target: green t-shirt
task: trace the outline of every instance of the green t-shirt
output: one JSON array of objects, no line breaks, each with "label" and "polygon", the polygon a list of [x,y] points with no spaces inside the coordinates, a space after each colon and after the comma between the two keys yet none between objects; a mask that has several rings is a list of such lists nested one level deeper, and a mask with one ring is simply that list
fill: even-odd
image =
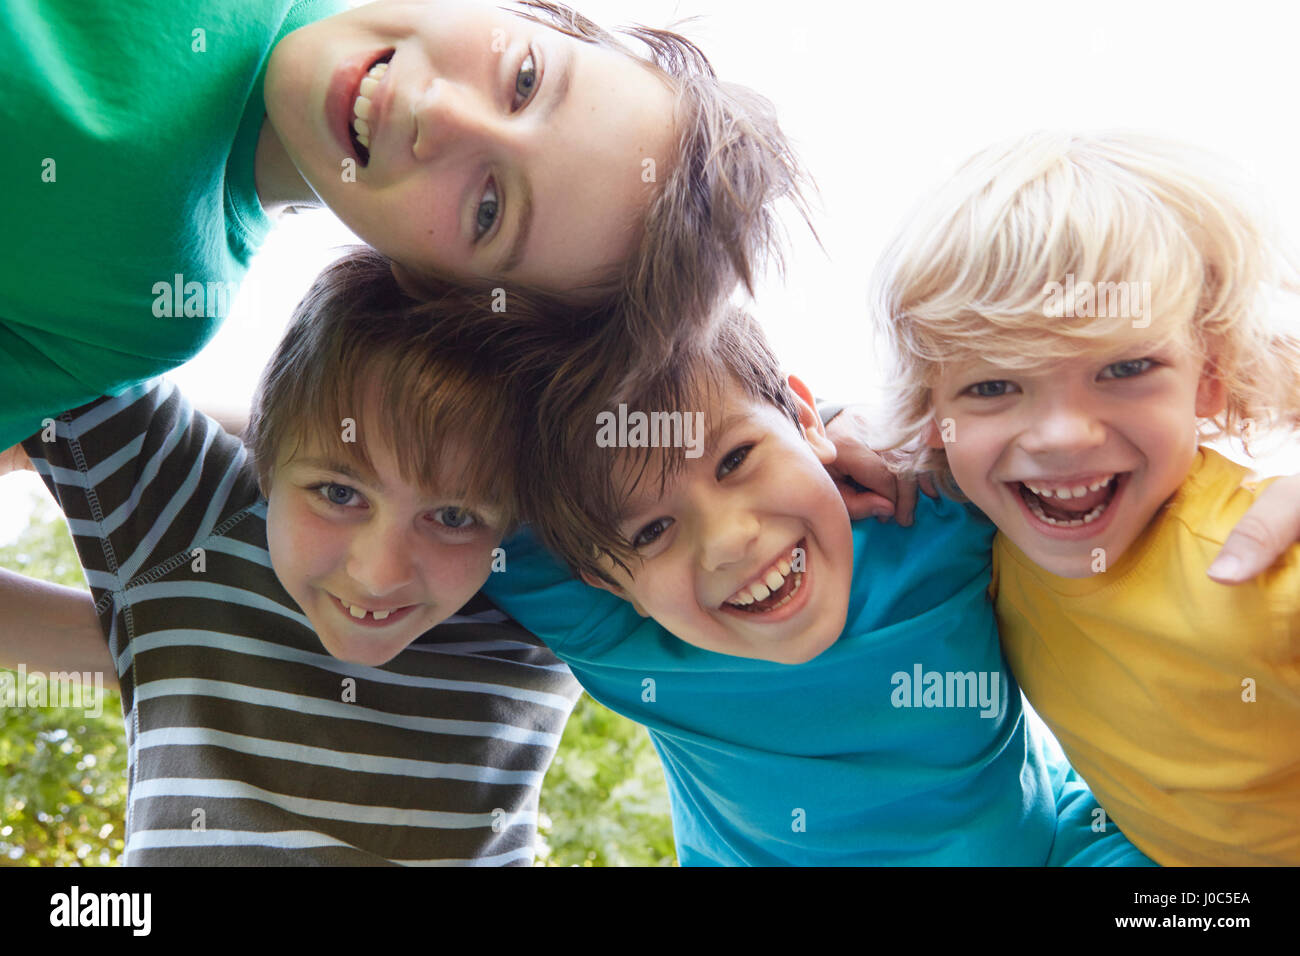
[{"label": "green t-shirt", "polygon": [[289,31],[342,9],[343,0],[231,0],[203,3],[163,0],[87,4],[70,0],[6,0],[0,7],[0,115],[10,136],[0,155],[0,221],[12,233],[0,258],[0,450],[36,433],[45,418],[173,368],[195,355],[221,325],[254,252],[270,227],[255,192],[254,155],[265,112],[262,79],[271,49]]}]

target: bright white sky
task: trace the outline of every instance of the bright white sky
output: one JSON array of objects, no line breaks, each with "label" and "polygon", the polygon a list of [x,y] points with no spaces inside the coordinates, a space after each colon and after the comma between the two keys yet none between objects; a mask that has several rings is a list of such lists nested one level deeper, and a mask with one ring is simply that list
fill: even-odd
[{"label": "bright white sky", "polygon": [[[1297,127],[1296,12],[1289,4],[1252,0],[1228,7],[1211,2],[960,2],[846,2],[839,0],[571,0],[580,11],[608,27],[633,21],[661,27],[684,15],[705,18],[684,30],[707,52],[721,76],[753,87],[770,97],[822,191],[817,223],[825,254],[795,222],[787,281],[768,280],[755,306],[780,357],[820,395],[842,400],[869,396],[871,347],[864,320],[866,287],[875,259],[911,205],[963,159],[986,144],[1035,128],[1135,128],[1175,136],[1215,150],[1235,160],[1254,178],[1290,237],[1300,239],[1300,132]],[[231,317],[207,350],[172,374],[199,406],[247,407],[259,372],[302,292],[338,246],[355,240],[330,214],[318,211],[283,221],[261,251]],[[30,475],[0,478],[0,542],[8,541],[26,521],[30,495],[44,490]],[[1266,460],[1269,472],[1300,470],[1300,448]]]}]

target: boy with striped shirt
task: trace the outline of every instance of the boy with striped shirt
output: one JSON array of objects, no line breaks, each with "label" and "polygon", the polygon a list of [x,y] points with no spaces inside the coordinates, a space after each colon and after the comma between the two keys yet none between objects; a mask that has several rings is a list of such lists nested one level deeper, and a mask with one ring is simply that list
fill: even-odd
[{"label": "boy with striped shirt", "polygon": [[247,447],[192,408],[171,384],[158,379],[60,416],[22,446],[66,513],[122,689],[130,759],[126,862],[133,864],[531,864],[539,789],[579,689],[568,671],[544,646],[480,595],[512,517],[514,471],[497,460],[465,454],[471,440],[509,448],[517,435],[513,408],[489,398],[493,380],[474,354],[437,333],[430,306],[415,307],[396,293],[383,258],[365,251],[326,269],[300,306],[258,389]]}]

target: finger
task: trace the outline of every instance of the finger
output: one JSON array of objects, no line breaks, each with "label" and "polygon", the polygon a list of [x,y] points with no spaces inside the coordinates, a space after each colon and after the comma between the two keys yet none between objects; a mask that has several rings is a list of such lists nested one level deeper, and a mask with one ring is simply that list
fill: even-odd
[{"label": "finger", "polygon": [[1272,483],[1260,496],[1231,532],[1207,573],[1213,579],[1225,584],[1235,584],[1249,580],[1265,570],[1290,546],[1300,537],[1300,476],[1292,476]]},{"label": "finger", "polygon": [[876,493],[892,503],[897,499],[897,479],[880,457],[868,449],[858,447],[845,449],[842,455],[838,456],[833,467],[839,474],[850,478],[859,486]]},{"label": "finger", "polygon": [[918,483],[915,478],[903,478],[898,480],[898,496],[895,508],[895,519],[901,527],[910,527],[913,522],[913,517],[917,500],[917,489]]},{"label": "finger", "polygon": [[856,490],[848,484],[840,484],[840,491],[851,519],[858,520],[872,517],[885,518],[891,517],[895,511],[893,504],[887,499],[870,491]]},{"label": "finger", "polygon": [[936,482],[932,473],[927,472],[920,475],[918,479],[921,490],[932,499],[938,499],[940,495]]}]

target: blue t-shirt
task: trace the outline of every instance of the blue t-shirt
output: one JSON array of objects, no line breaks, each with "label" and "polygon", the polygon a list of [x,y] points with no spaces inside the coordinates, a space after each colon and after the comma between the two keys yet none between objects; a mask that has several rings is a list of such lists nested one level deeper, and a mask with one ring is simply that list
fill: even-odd
[{"label": "blue t-shirt", "polygon": [[681,864],[822,865],[1036,865],[1067,862],[1147,863],[1113,827],[1094,833],[1091,794],[1027,721],[1018,687],[1004,663],[988,593],[993,525],[958,502],[921,498],[912,529],[869,521],[855,522],[853,583],[845,631],[829,649],[810,662],[793,666],[723,655],[685,644],[613,594],[581,584],[527,532],[505,543],[506,571],[492,575],[485,591],[507,612],[548,643],[595,699],[647,727],[665,767]]}]

